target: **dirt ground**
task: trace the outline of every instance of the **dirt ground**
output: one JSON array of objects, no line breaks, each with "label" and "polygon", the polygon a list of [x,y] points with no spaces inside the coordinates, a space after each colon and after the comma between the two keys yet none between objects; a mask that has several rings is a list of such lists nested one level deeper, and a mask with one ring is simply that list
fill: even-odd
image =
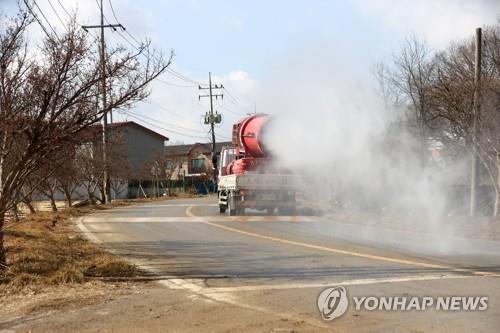
[{"label": "dirt ground", "polygon": [[96,281],[91,282],[63,284],[52,286],[46,286],[42,287],[38,285],[30,287],[20,288],[16,290],[11,289],[4,289],[4,294],[1,296],[2,306],[0,310],[0,328],[7,326],[16,321],[29,321],[35,318],[43,317],[55,312],[62,311],[66,312],[75,310],[90,305],[98,303],[104,303],[120,296],[133,294],[143,290],[146,285],[138,283],[107,283]]},{"label": "dirt ground", "polygon": [[[332,332],[331,328],[318,326],[314,324],[266,313],[253,309],[247,309],[190,294],[184,291],[168,289],[153,282],[136,284],[100,284],[69,286],[54,291],[22,298],[21,303],[16,306],[15,312],[0,310],[0,332],[122,332],[126,333],[141,332],[279,332]],[[25,314],[20,314],[19,309],[24,309]],[[13,297],[9,301],[16,301]]]},{"label": "dirt ground", "polygon": [[[17,321],[29,322],[36,318],[45,318],[52,313],[74,311],[87,306],[106,303],[126,295],[142,294],[155,284],[142,282],[126,282],[137,277],[141,279],[145,273],[82,237],[73,222],[77,217],[105,209],[142,203],[152,199],[142,199],[130,201],[118,201],[105,206],[89,206],[81,208],[62,209],[56,213],[44,211],[24,216],[19,222],[9,221],[5,228],[5,241],[8,269],[0,273],[0,332]],[[114,282],[104,282],[99,279],[109,279]],[[157,200],[167,200],[170,198],[162,198]]]}]

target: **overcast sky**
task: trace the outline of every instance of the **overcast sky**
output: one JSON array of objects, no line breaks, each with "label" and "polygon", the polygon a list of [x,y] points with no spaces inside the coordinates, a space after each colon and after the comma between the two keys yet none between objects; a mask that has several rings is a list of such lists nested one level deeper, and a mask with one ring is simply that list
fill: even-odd
[{"label": "overcast sky", "polygon": [[[396,52],[402,40],[412,33],[427,40],[430,46],[435,49],[446,47],[450,41],[471,36],[475,27],[497,22],[500,16],[500,0],[402,0],[398,1],[374,0],[329,1],[325,0],[255,0],[251,1],[189,0],[111,0],[117,18],[136,39],[151,38],[155,48],[168,52],[173,49],[175,53],[174,70],[196,81],[206,82],[211,70],[214,83],[224,83],[232,97],[216,103],[218,111],[224,114],[224,123],[216,132],[220,140],[229,138],[231,124],[247,112],[252,111],[274,113],[267,109],[263,96],[270,83],[280,86],[275,67],[283,68],[292,59],[291,65],[308,67],[319,58],[323,64],[330,59],[333,67],[347,68],[354,80],[370,82],[370,68],[374,62],[389,57]],[[167,73],[161,79],[171,85],[160,82],[153,85],[150,103],[137,105],[132,113],[140,115],[143,124],[170,137],[172,142],[185,142],[208,141],[208,128],[201,123],[201,117],[208,109],[208,100],[198,102],[198,89],[194,84]],[[98,24],[98,3],[94,0],[36,0],[38,5],[57,30],[63,30],[55,11],[63,21],[68,18],[61,5],[68,11],[78,10],[78,18],[81,24]],[[16,11],[16,0],[0,0],[1,7],[8,15]],[[110,43],[120,43],[129,46],[116,32],[107,31]],[[110,23],[116,22],[108,0],[104,0],[105,14]],[[115,119],[140,121],[136,117],[115,115]]]}]

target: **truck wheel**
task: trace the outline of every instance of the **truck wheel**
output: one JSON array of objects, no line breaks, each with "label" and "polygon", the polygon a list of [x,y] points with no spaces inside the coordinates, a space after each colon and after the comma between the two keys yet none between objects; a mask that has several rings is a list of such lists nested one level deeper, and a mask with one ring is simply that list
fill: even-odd
[{"label": "truck wheel", "polygon": [[226,211],[226,206],[224,205],[219,205],[219,213],[225,213]]},{"label": "truck wheel", "polygon": [[238,213],[236,206],[236,205],[232,196],[233,195],[229,195],[227,199],[227,215],[232,216],[236,216]]}]

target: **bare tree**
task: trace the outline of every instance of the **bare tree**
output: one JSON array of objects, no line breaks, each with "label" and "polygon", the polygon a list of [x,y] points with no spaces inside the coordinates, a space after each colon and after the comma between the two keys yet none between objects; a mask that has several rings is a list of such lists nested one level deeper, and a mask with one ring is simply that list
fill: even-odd
[{"label": "bare tree", "polygon": [[495,190],[495,199],[493,207],[493,216],[499,216],[500,212],[500,24],[485,29],[484,37],[483,58],[483,66],[484,78],[482,82],[482,96],[483,96],[481,117],[479,123],[481,130],[481,134],[479,140],[479,153],[482,161],[487,171]]},{"label": "bare tree", "polygon": [[481,89],[481,112],[479,120],[479,126],[478,137],[475,144],[483,167],[490,179],[496,195],[493,211],[494,216],[498,216],[500,201],[500,191],[499,176],[500,160],[499,156],[500,146],[500,59],[500,27],[486,27],[484,31],[482,70],[482,79],[480,85],[476,85],[474,78],[474,42],[472,38],[455,43],[437,57],[438,74],[433,89],[433,97],[435,105],[431,115],[439,124],[442,129],[440,139],[447,148],[453,148],[458,153],[464,154],[471,149],[474,142],[471,137],[472,119],[475,92]]},{"label": "bare tree", "polygon": [[17,17],[0,23],[0,123],[0,267],[6,267],[6,259],[3,244],[3,229],[6,212],[19,202],[21,196],[20,192],[27,178],[41,167],[53,153],[74,140],[78,133],[100,121],[104,114],[113,109],[130,107],[133,103],[148,97],[147,85],[164,71],[170,63],[171,59],[165,60],[150,49],[149,44],[143,44],[134,54],[122,48],[110,49],[106,54],[108,66],[106,75],[113,84],[112,92],[106,91],[111,97],[107,106],[97,109],[95,104],[102,76],[97,47],[87,39],[87,34],[80,30],[75,21],[68,24],[66,33],[55,38],[46,37],[34,56],[30,56],[25,38],[30,20],[29,15],[21,11]]},{"label": "bare tree", "polygon": [[49,177],[42,177],[40,183],[39,187],[39,191],[48,198],[50,203],[51,209],[52,212],[56,212],[58,211],[56,203],[56,193],[58,186],[58,182],[56,177],[55,176],[51,176]]},{"label": "bare tree", "polygon": [[375,69],[375,75],[380,84],[380,90],[385,101],[389,100],[392,105],[402,106],[412,112],[407,116],[416,129],[417,135],[420,139],[420,151],[422,163],[426,163],[428,152],[427,142],[429,133],[427,132],[430,110],[432,107],[432,90],[434,77],[436,73],[435,60],[433,54],[424,41],[420,40],[416,36],[412,36],[404,42],[399,54],[395,55],[391,64],[378,64]]},{"label": "bare tree", "polygon": [[74,159],[72,159],[67,161],[67,164],[58,172],[57,176],[57,182],[58,190],[64,195],[66,202],[67,207],[73,207],[73,196],[81,182],[78,170],[76,170],[76,164]]},{"label": "bare tree", "polygon": [[81,187],[85,188],[88,201],[92,204],[96,204],[96,192],[99,187],[99,180],[102,178],[103,166],[102,160],[99,155],[95,154],[91,143],[83,143],[76,149],[75,162]]},{"label": "bare tree", "polygon": [[397,56],[393,59],[393,63],[381,63],[375,69],[375,76],[379,79],[381,95],[393,105],[409,104],[414,112],[414,117],[408,116],[409,121],[416,119],[422,141],[422,148],[426,150],[424,142],[430,138],[441,143],[447,159],[462,159],[470,154],[474,141],[471,136],[474,96],[480,90],[481,115],[479,121],[479,136],[475,143],[481,161],[494,189],[496,196],[492,215],[498,216],[500,206],[500,115],[500,25],[484,28],[482,79],[480,85],[476,85],[474,78],[474,38],[454,43],[444,50],[434,54],[420,41],[414,37],[408,39]]},{"label": "bare tree", "polygon": [[180,156],[168,156],[164,155],[164,157],[158,159],[159,164],[161,169],[163,173],[162,176],[165,180],[168,194],[171,194],[173,189],[172,186],[172,182],[179,179],[183,161],[183,158]]},{"label": "bare tree", "polygon": [[107,148],[108,164],[108,169],[110,180],[110,187],[114,194],[115,198],[120,196],[128,187],[128,183],[132,175],[132,168],[127,158],[126,146],[126,142],[122,132],[117,130],[111,131],[109,141],[110,143]]}]

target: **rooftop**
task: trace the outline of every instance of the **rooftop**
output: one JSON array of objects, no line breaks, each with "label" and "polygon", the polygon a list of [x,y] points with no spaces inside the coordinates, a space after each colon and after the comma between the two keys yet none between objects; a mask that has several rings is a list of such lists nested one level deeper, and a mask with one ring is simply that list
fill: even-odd
[{"label": "rooftop", "polygon": [[[116,122],[109,124],[108,125],[109,128],[114,129],[118,129],[130,127],[134,127],[141,130],[154,136],[156,136],[168,142],[169,138],[140,124],[133,121],[125,121],[123,122]],[[93,131],[99,130],[103,127],[99,124],[97,124],[90,127],[90,133],[94,133]]]},{"label": "rooftop", "polygon": [[[166,156],[180,156],[189,154],[189,153],[196,145],[200,146],[205,149],[207,153],[210,153],[212,144],[210,143],[193,143],[195,144],[175,145],[170,145],[166,146]],[[216,152],[219,153],[224,146],[232,145],[233,144],[229,141],[224,141],[226,142],[217,142],[216,145]]]}]

